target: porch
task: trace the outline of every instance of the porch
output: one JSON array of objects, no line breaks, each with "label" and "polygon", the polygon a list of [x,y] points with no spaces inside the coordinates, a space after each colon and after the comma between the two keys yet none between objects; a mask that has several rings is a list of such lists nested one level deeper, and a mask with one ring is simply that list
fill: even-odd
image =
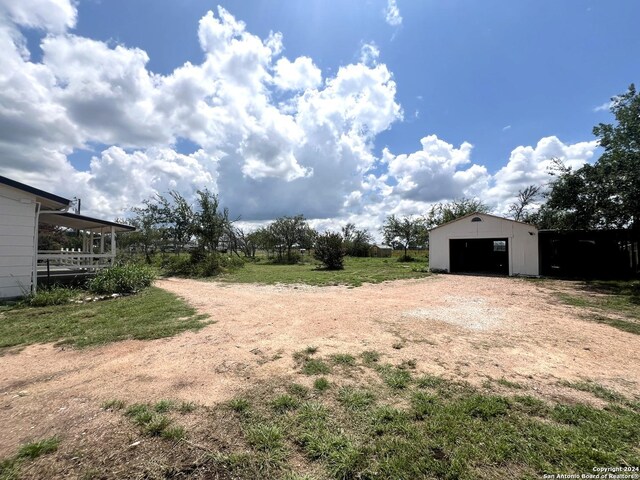
[{"label": "porch", "polygon": [[81,241],[81,248],[64,248],[57,250],[38,250],[36,262],[37,268],[37,283],[41,285],[49,285],[57,283],[70,283],[79,282],[93,275],[98,271],[113,265],[117,254],[117,233],[134,231],[135,227],[68,212],[44,211],[39,214],[38,224],[68,228],[77,231]]}]

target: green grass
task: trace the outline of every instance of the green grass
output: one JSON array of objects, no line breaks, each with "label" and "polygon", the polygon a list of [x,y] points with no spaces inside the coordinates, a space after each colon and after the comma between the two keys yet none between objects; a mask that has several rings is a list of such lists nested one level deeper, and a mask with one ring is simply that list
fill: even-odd
[{"label": "green grass", "polygon": [[314,382],[314,388],[319,391],[325,391],[329,389],[331,385],[329,381],[329,380],[324,377],[319,377],[321,378],[317,378]]},{"label": "green grass", "polygon": [[302,372],[307,375],[318,375],[327,374],[331,372],[331,368],[325,361],[317,359],[309,358],[304,361],[302,367]]},{"label": "green grass", "polygon": [[53,437],[25,444],[19,449],[17,457],[22,458],[34,459],[46,454],[57,451],[60,442],[57,437]]},{"label": "green grass", "polygon": [[640,335],[640,281],[634,280],[632,281],[586,281],[581,283],[575,293],[557,292],[557,297],[564,303],[576,307],[591,310],[582,317],[595,322],[605,324],[630,333]]},{"label": "green grass", "polygon": [[601,399],[610,402],[621,402],[625,400],[624,396],[616,392],[591,381],[581,381],[573,382],[561,381],[560,384],[561,385],[581,391],[588,392]]},{"label": "green grass", "polygon": [[[418,375],[399,388],[386,380],[401,371],[412,376],[405,368],[375,364],[355,370],[336,369],[331,378],[334,387],[321,393],[318,389],[306,392],[303,399],[290,392],[301,391],[290,378],[276,379],[247,388],[241,397],[225,405],[197,407],[195,428],[189,432],[189,441],[181,441],[187,434],[183,428],[173,424],[171,415],[180,415],[177,406],[165,415],[154,411],[160,402],[131,405],[122,413],[146,435],[155,452],[143,455],[113,456],[123,448],[119,440],[101,445],[94,465],[104,465],[106,459],[140,478],[335,479],[398,479],[431,478],[470,480],[483,479],[540,478],[544,475],[579,474],[593,471],[594,467],[619,466],[640,467],[640,409],[634,401],[591,382],[576,382],[570,387],[590,391],[607,402],[604,409],[585,404],[564,403],[528,395],[525,386],[506,395],[487,392],[463,382],[447,380],[433,375]],[[23,457],[16,456],[0,463],[0,479],[17,478]],[[69,456],[57,456],[57,465],[71,478],[78,463]],[[31,475],[35,478],[49,467],[43,461]],[[93,466],[87,456],[82,462],[85,469]],[[241,415],[230,415],[229,406]],[[38,455],[48,450],[36,449]]]},{"label": "green grass", "polygon": [[16,455],[10,458],[4,460],[0,459],[0,480],[18,480],[21,478],[20,471],[21,467],[24,462],[38,458],[44,455],[56,452],[60,443],[59,438],[55,436],[49,438],[24,444],[20,447]]},{"label": "green grass", "polygon": [[335,354],[330,357],[333,364],[337,365],[348,366],[355,366],[356,362],[356,358],[352,355],[348,354]]},{"label": "green grass", "polygon": [[217,279],[224,281],[236,283],[289,284],[305,284],[321,286],[341,284],[352,286],[359,286],[365,283],[378,283],[389,280],[427,277],[429,273],[417,270],[425,269],[427,265],[427,258],[423,254],[414,262],[408,263],[398,262],[396,258],[359,258],[345,257],[345,270],[332,271],[320,269],[314,263],[304,263],[292,265],[286,265],[272,264],[264,261],[256,262],[247,262],[243,268],[223,275]]},{"label": "green grass", "polygon": [[57,342],[80,348],[127,339],[147,340],[171,336],[187,330],[197,330],[208,324],[195,310],[173,294],[157,288],[150,288],[136,295],[117,299],[81,304],[73,304],[32,308],[0,308],[0,350],[7,347],[24,346],[37,343]]}]

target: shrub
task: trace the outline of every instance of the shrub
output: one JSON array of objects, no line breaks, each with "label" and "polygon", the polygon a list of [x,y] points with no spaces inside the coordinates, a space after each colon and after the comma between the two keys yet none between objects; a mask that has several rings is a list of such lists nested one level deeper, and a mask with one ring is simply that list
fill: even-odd
[{"label": "shrub", "polygon": [[27,295],[23,300],[23,304],[34,307],[42,307],[46,306],[66,304],[76,296],[76,291],[70,288],[54,286],[53,287],[43,288],[34,293]]},{"label": "shrub", "polygon": [[344,268],[344,261],[345,251],[343,239],[341,235],[337,233],[326,232],[318,237],[316,243],[314,253],[314,258],[322,263],[328,270],[340,270]]},{"label": "shrub", "polygon": [[134,293],[150,286],[155,278],[155,272],[150,268],[143,265],[128,264],[115,266],[108,269],[101,270],[94,278],[89,281],[88,287],[91,292],[99,294],[115,294]]},{"label": "shrub", "polygon": [[211,252],[205,252],[201,250],[196,250],[187,255],[172,255],[163,260],[162,266],[164,273],[168,275],[188,277],[209,277],[218,275],[227,269],[234,269],[244,266],[244,261],[239,258]]}]

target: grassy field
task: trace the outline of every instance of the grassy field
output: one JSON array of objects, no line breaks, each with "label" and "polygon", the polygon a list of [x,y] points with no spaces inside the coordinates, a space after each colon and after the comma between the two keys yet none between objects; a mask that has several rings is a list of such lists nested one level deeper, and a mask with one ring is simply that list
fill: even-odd
[{"label": "grassy field", "polygon": [[[543,474],[582,474],[603,466],[640,466],[640,403],[590,382],[566,385],[608,401],[603,409],[586,404],[565,404],[543,399],[523,387],[503,379],[480,388],[434,376],[416,374],[416,364],[409,361],[397,366],[387,364],[376,351],[323,356],[313,347],[294,354],[298,372],[293,378],[275,379],[268,384],[248,387],[246,391],[226,404],[210,407],[163,399],[141,404],[129,404],[117,399],[108,399],[101,406],[111,431],[102,432],[99,444],[60,437],[60,454],[51,453],[46,457],[55,468],[41,461],[39,466],[83,478],[117,478],[124,476],[140,478],[303,479],[385,479],[444,478],[448,479],[541,478]],[[23,449],[4,463],[17,473],[22,464],[29,465]],[[122,441],[130,443],[137,438],[137,449],[122,449]],[[38,466],[30,466],[37,477]]]},{"label": "grassy field", "polygon": [[21,346],[37,343],[56,342],[77,347],[84,347],[126,339],[151,339],[171,336],[186,330],[201,328],[207,324],[203,316],[197,315],[196,311],[174,295],[158,288],[151,288],[136,295],[109,300],[77,304],[58,305],[43,307],[0,307],[0,352],[10,347]]},{"label": "grassy field", "polygon": [[244,267],[216,278],[216,280],[239,283],[252,283],[273,284],[277,283],[292,284],[296,283],[323,286],[341,284],[353,286],[359,286],[365,283],[378,283],[389,280],[413,278],[421,278],[429,275],[427,271],[428,265],[424,253],[412,262],[399,262],[396,257],[388,258],[359,258],[345,257],[345,270],[333,271],[324,270],[314,262],[285,265],[274,264],[262,259],[256,262],[247,262]]},{"label": "grassy field", "polygon": [[597,322],[606,324],[631,333],[640,334],[640,280],[630,281],[589,281],[581,282],[577,288],[572,293],[562,292],[557,293],[558,298],[566,304],[582,308],[588,309],[589,313],[584,315],[584,317]]}]

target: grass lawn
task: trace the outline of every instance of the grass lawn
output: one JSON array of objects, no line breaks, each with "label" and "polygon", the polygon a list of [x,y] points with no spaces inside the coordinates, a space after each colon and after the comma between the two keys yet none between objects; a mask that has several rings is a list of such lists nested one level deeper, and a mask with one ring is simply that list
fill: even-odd
[{"label": "grass lawn", "polygon": [[631,333],[640,334],[640,281],[636,280],[628,281],[594,281],[582,281],[575,293],[559,292],[557,295],[560,300],[567,304],[591,310],[592,311],[584,317],[590,320],[606,324]]},{"label": "grass lawn", "polygon": [[239,283],[284,284],[305,284],[322,286],[340,284],[354,286],[359,286],[365,283],[378,283],[389,280],[413,278],[420,278],[430,275],[426,271],[428,267],[426,258],[424,254],[412,262],[398,262],[396,258],[359,258],[345,257],[345,270],[331,271],[321,269],[317,263],[303,263],[292,265],[283,265],[268,263],[263,259],[256,262],[247,262],[244,267],[216,278],[216,280]]},{"label": "grass lawn", "polygon": [[152,339],[171,336],[186,330],[199,329],[206,325],[205,316],[198,315],[194,309],[174,295],[161,289],[152,287],[136,295],[117,299],[78,304],[70,304],[45,307],[0,307],[0,352],[9,347],[22,346],[37,343],[57,342],[78,347],[84,347],[126,339]]},{"label": "grass lawn", "polygon": [[[102,478],[117,478],[122,474],[138,478],[307,479],[483,479],[542,478],[543,474],[579,474],[592,472],[594,467],[621,466],[640,467],[640,403],[592,383],[569,386],[608,400],[604,409],[585,404],[565,404],[538,398],[537,393],[517,388],[506,394],[489,387],[475,388],[465,383],[417,373],[411,361],[398,366],[387,364],[377,352],[355,352],[324,356],[313,347],[294,354],[297,372],[292,378],[273,379],[267,384],[248,386],[246,392],[223,405],[208,407],[163,399],[141,404],[130,404],[109,398],[102,406],[105,421],[117,433],[101,432],[100,441],[85,437],[79,446],[69,437],[71,454],[60,453],[57,467],[67,474],[82,477],[89,472],[100,472]],[[113,455],[122,450],[122,438],[141,439],[139,450],[131,454]],[[65,449],[65,437],[61,437],[60,448]],[[322,364],[322,369],[307,367]]]}]

